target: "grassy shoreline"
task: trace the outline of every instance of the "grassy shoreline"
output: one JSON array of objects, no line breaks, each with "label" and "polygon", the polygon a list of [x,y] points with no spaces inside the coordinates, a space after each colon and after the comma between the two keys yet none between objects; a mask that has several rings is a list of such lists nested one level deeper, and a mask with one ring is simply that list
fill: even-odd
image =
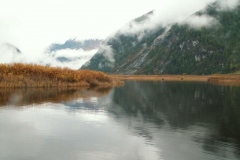
[{"label": "grassy shoreline", "polygon": [[93,87],[110,87],[119,86],[124,84],[123,80],[130,80],[153,81],[185,81],[208,82],[216,84],[236,85],[240,85],[240,75],[227,74],[221,75],[222,74],[210,75],[108,75],[104,73],[99,71],[83,70],[73,70],[65,68],[54,67],[50,67],[38,65],[26,64],[16,63],[14,64],[0,64],[0,88],[21,88],[26,87],[31,88],[37,88],[66,87],[82,87],[86,88]]},{"label": "grassy shoreline", "polygon": [[53,87],[94,87],[98,86],[105,87],[117,86],[122,84],[123,82],[115,79],[111,79],[108,75],[102,72],[97,71],[85,70],[73,70],[65,68],[54,67],[50,67],[38,65],[26,64],[17,63],[13,64],[0,64],[0,88],[11,88],[34,87],[42,87],[46,88]]},{"label": "grassy shoreline", "polygon": [[240,75],[227,74],[219,75],[221,74],[217,74],[215,75],[111,75],[109,76],[113,79],[122,80],[132,80],[147,81],[151,80],[152,81],[181,81],[204,82],[208,82],[216,84],[238,85],[240,85]]}]

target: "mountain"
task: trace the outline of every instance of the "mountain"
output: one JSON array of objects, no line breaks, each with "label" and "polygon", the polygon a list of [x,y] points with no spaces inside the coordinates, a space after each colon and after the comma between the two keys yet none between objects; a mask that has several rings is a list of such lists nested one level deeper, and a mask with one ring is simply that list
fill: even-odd
[{"label": "mountain", "polygon": [[87,51],[99,48],[99,47],[103,40],[95,39],[89,39],[81,41],[74,39],[70,39],[68,40],[62,44],[60,43],[55,43],[51,44],[48,50],[50,51],[48,52],[53,52],[59,50],[69,49],[76,50],[82,49],[86,51]]},{"label": "mountain", "polygon": [[103,44],[95,55],[91,59],[91,60],[82,66],[82,69],[89,69],[98,70],[110,73],[121,74],[203,74],[226,73],[237,72],[240,68],[240,9],[239,5],[232,9],[227,8],[222,8],[219,1],[211,4],[202,10],[194,14],[183,22],[176,23],[165,26],[157,25],[151,28],[143,28],[149,23],[155,12],[150,12],[128,23],[128,29],[130,30],[137,26],[143,26],[142,29],[136,32],[124,32],[122,28],[114,35],[105,40]]}]

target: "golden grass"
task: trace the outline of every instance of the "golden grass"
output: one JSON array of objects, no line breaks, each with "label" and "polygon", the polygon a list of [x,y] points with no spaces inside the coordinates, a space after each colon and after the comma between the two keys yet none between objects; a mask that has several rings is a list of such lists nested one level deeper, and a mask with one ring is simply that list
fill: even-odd
[{"label": "golden grass", "polygon": [[108,75],[102,72],[97,71],[83,70],[73,70],[66,68],[53,67],[49,67],[38,65],[26,64],[17,63],[13,64],[0,64],[0,88],[7,87],[15,87],[13,88],[20,87],[82,87],[105,86],[115,86],[121,84],[121,82],[116,80],[112,80]]},{"label": "golden grass", "polygon": [[217,74],[215,75],[202,75],[204,76],[198,75],[111,75],[109,76],[113,79],[122,80],[130,80],[153,81],[188,81],[205,82],[209,82],[214,84],[218,84],[225,85],[223,84],[230,85],[240,85],[240,75],[226,74]]}]

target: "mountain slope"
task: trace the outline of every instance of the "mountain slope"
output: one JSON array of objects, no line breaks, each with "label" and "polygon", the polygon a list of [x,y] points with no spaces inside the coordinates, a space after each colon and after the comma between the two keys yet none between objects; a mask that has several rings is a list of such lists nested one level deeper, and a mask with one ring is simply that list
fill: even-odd
[{"label": "mountain slope", "polygon": [[[202,74],[225,73],[235,72],[240,69],[240,7],[238,6],[234,9],[221,9],[220,4],[216,2],[206,7],[205,9],[196,13],[183,23],[178,23],[163,27],[159,26],[152,29],[144,29],[137,33],[123,33],[121,30],[112,37],[106,40],[104,44],[92,59],[81,68],[85,68],[104,71],[105,72],[121,74]],[[142,24],[147,23],[153,12],[151,12],[129,23],[130,27],[140,23]]]},{"label": "mountain slope", "polygon": [[74,50],[82,49],[86,51],[87,50],[92,50],[98,48],[102,42],[102,40],[96,39],[88,39],[83,41],[79,41],[75,39],[70,39],[68,40],[62,44],[57,43],[53,43],[49,48],[50,53],[51,52],[59,50],[68,49],[76,49]]}]

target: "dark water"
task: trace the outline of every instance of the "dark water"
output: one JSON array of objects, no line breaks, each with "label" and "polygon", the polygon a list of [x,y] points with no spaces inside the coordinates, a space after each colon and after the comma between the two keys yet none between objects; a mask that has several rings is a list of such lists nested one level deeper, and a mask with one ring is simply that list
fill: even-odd
[{"label": "dark water", "polygon": [[130,81],[125,83],[125,86],[113,89],[97,89],[96,91],[80,90],[58,90],[54,89],[42,90],[38,89],[20,90],[0,90],[0,160],[7,160],[88,160],[204,160],[231,160],[240,159],[240,87],[236,87],[213,85],[206,83],[162,82],[138,82]]}]

